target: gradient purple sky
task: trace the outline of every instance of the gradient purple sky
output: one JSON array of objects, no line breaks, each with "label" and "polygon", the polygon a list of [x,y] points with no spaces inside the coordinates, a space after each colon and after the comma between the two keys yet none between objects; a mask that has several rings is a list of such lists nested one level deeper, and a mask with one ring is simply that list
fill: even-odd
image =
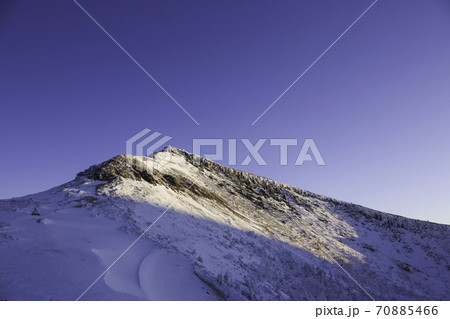
[{"label": "gradient purple sky", "polygon": [[[309,162],[300,167],[292,165],[300,148],[290,148],[290,166],[278,166],[278,149],[266,144],[262,152],[269,166],[236,166],[244,170],[322,194],[388,212],[425,220],[450,223],[450,2],[443,0],[380,0],[256,125],[250,124],[373,2],[364,0],[276,1],[79,1],[201,124],[196,126],[71,0],[27,1],[0,1],[0,95],[1,117],[0,198],[16,197],[44,190],[73,179],[76,173],[91,165],[125,152],[125,140],[146,127],[174,137],[170,145],[192,151],[192,138],[248,138],[255,142],[260,138],[314,138],[326,162],[325,168]],[[241,161],[248,153],[238,152]]]}]

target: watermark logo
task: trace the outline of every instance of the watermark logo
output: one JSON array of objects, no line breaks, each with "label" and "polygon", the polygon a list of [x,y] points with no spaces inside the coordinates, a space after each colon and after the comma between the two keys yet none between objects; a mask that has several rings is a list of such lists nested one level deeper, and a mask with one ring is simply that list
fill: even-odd
[{"label": "watermark logo", "polygon": [[[234,138],[227,139],[217,138],[198,138],[192,140],[192,152],[200,157],[195,157],[199,165],[201,157],[232,166],[239,165],[246,166],[253,162],[257,165],[262,166],[268,166],[265,156],[261,151],[264,145],[269,145],[272,149],[270,152],[272,160],[274,152],[278,152],[279,165],[286,166],[290,164],[296,166],[301,166],[306,162],[312,162],[319,166],[324,166],[325,162],[314,140],[310,138],[300,141],[296,138],[281,138],[259,139],[255,142],[245,138],[238,139]],[[146,128],[133,136],[126,141],[126,154],[141,157],[138,159],[133,159],[133,163],[136,168],[141,171],[145,170],[150,173],[155,169],[161,168],[171,161],[172,152],[158,152],[157,155],[153,155],[157,150],[173,138],[169,136],[161,136],[161,133]],[[289,152],[296,151],[295,163],[291,155],[289,158]],[[240,154],[241,160],[238,161],[238,148]],[[291,163],[288,162],[290,157]]]},{"label": "watermark logo", "polygon": [[141,165],[136,165],[137,169],[142,171],[146,170],[149,174],[155,169],[160,168],[167,164],[170,160],[171,155],[170,152],[164,152],[164,156],[160,156],[156,159],[157,158],[149,158],[154,152],[173,138],[169,136],[163,136],[159,139],[158,139],[162,134],[159,132],[152,132],[150,129],[146,128],[141,131],[130,138],[126,142],[126,155],[133,155],[142,157],[142,161]]}]

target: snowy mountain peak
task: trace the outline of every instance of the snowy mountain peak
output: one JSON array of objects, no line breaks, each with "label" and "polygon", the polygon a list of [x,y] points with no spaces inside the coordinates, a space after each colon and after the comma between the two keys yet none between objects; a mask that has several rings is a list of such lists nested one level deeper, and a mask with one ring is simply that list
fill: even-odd
[{"label": "snowy mountain peak", "polygon": [[[447,299],[449,295],[449,226],[415,220],[384,213],[319,195],[265,178],[224,166],[173,147],[169,147],[151,157],[120,155],[79,173],[75,180],[45,192],[14,200],[0,201],[0,217],[6,228],[0,228],[4,241],[11,244],[11,258],[7,259],[0,274],[10,273],[8,278],[0,278],[6,288],[14,286],[11,274],[22,275],[16,260],[25,260],[29,263],[47,265],[48,270],[60,270],[67,257],[72,263],[71,269],[86,269],[86,276],[76,277],[63,273],[72,284],[60,299],[70,299],[77,289],[83,291],[103,267],[109,266],[137,236],[143,237],[124,260],[108,272],[96,289],[82,297],[89,299],[150,299],[154,300],[181,299],[345,300],[352,299]],[[0,297],[14,299],[22,293],[10,288],[0,292]],[[38,296],[56,297],[51,287],[43,287]],[[48,258],[41,259],[30,252],[45,251]],[[39,298],[32,291],[25,299]]]}]

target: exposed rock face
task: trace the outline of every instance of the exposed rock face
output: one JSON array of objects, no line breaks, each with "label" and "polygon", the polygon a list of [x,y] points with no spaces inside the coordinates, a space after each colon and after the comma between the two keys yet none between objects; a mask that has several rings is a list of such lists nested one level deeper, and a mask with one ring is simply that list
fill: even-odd
[{"label": "exposed rock face", "polygon": [[144,170],[138,168],[137,165],[133,165],[133,161],[128,157],[124,155],[120,155],[98,165],[94,165],[90,167],[86,170],[77,174],[77,177],[85,177],[90,179],[104,181],[108,181],[120,177],[139,181],[144,180],[152,181],[152,177]]}]

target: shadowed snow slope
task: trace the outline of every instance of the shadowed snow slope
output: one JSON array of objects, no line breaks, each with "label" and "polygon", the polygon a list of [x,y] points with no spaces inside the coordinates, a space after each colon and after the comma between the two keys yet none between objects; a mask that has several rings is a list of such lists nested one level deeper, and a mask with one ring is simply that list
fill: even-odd
[{"label": "shadowed snow slope", "polygon": [[74,300],[146,230],[144,236],[112,266],[106,274],[82,296],[83,300],[370,300],[371,296],[377,300],[450,300],[449,226],[410,219],[377,211],[329,198],[224,166],[175,148],[170,147],[151,158],[121,155],[78,174],[75,180],[45,192],[0,202],[0,300]]}]

